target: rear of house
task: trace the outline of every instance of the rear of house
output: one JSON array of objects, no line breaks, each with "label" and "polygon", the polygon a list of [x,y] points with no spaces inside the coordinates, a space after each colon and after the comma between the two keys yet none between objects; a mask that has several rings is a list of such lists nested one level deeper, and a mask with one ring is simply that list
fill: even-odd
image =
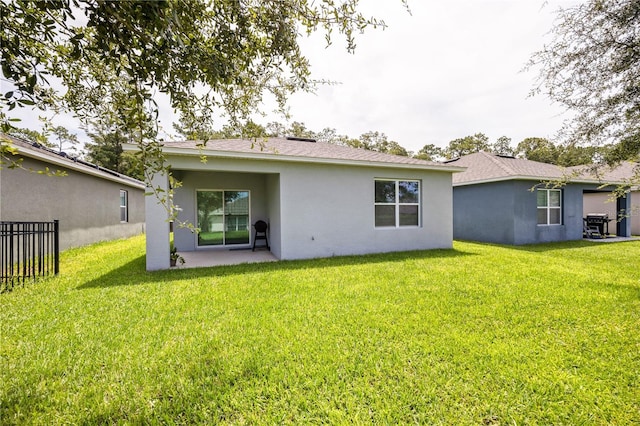
[{"label": "rear of house", "polygon": [[[269,224],[268,235],[271,251],[278,259],[297,259],[371,253],[452,247],[452,173],[463,170],[457,167],[307,140],[272,138],[265,141],[263,147],[257,147],[255,141],[241,140],[209,141],[203,151],[198,150],[195,142],[164,143],[164,152],[174,175],[183,185],[175,190],[174,203],[180,207],[179,220],[188,221],[201,229],[199,234],[183,228],[174,228],[174,243],[179,251],[210,250],[215,257],[215,250],[246,249],[251,247],[255,236],[251,225],[261,219]],[[147,205],[148,236],[159,236],[147,245],[147,269],[168,268],[168,232],[164,208],[151,199]],[[166,177],[156,177],[155,183],[166,185]],[[199,161],[201,152],[207,156],[207,163]]]},{"label": "rear of house", "polygon": [[[144,183],[120,174],[53,151],[36,144],[3,135],[4,143],[9,142],[19,151],[14,159],[22,159],[21,168],[8,168],[3,166],[0,170],[0,221],[38,222],[59,220],[60,236],[60,249],[80,246],[100,241],[129,237],[144,232]],[[64,172],[66,176],[51,176],[37,172],[47,170]]]}]

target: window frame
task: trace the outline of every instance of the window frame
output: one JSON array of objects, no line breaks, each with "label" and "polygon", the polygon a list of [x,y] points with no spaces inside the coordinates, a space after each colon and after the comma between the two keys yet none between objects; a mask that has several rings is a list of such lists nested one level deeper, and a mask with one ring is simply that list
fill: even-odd
[{"label": "window frame", "polygon": [[[563,193],[562,189],[538,188],[536,192],[536,202],[537,206],[536,213],[536,218],[537,226],[554,226],[563,225]],[[552,206],[550,200],[551,202],[551,193],[559,193],[558,200],[558,206]],[[551,223],[551,211],[558,211],[559,223]],[[539,219],[538,215],[541,210],[545,211],[546,220],[545,223],[539,223]],[[539,194],[545,192],[545,205],[541,206],[538,204]]]},{"label": "window frame", "polygon": [[[120,194],[119,198],[120,210],[120,223],[128,223],[129,221],[128,206],[128,192],[127,190],[123,190],[121,189],[119,193]],[[123,219],[124,216],[124,221]]]},{"label": "window frame", "polygon": [[198,232],[194,232],[195,243],[196,249],[210,249],[236,247],[251,247],[253,235],[251,231],[252,225],[252,211],[251,207],[252,191],[248,189],[220,189],[200,188],[196,188],[194,194],[194,222],[196,227],[200,227],[198,215],[198,192],[221,192],[223,200],[223,210],[224,208],[224,192],[246,192],[248,200],[247,226],[247,230],[249,238],[247,243],[242,243],[228,244],[227,241],[226,231],[227,221],[226,223],[227,215],[223,213],[223,244],[200,244],[199,234]]},{"label": "window frame", "polygon": [[[420,179],[414,179],[404,178],[400,179],[396,178],[374,178],[374,189],[373,193],[374,199],[374,207],[373,211],[374,217],[374,229],[389,229],[412,228],[420,228],[422,225],[421,221],[422,219],[422,183]],[[395,200],[392,202],[380,202],[376,201],[376,182],[394,182],[395,189]],[[393,225],[377,225],[376,206],[394,206],[395,224]],[[400,199],[400,190],[399,190],[401,182],[416,183],[417,185],[417,202],[401,202]],[[405,225],[401,224],[401,206],[417,206],[417,224],[413,224]]]}]

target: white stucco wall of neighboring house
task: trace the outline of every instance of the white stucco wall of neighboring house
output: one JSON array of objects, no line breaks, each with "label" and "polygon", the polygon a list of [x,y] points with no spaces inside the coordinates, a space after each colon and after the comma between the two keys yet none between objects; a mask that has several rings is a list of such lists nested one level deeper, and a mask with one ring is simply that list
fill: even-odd
[{"label": "white stucco wall of neighboring house", "polygon": [[[76,167],[67,160],[61,160],[60,164],[28,157],[26,154],[21,154],[23,168],[0,168],[0,221],[46,221],[59,220],[60,238],[60,246],[62,250],[106,240],[124,238],[143,233],[145,228],[144,187],[140,184],[134,184],[127,179],[120,179],[97,170],[92,174],[83,172],[84,167]],[[128,218],[126,222],[120,221],[120,189],[128,192]],[[34,172],[48,167],[52,171],[59,170],[65,172],[66,176],[49,176]]]},{"label": "white stucco wall of neighboring house", "polygon": [[[206,163],[200,163],[197,157],[175,156],[168,158],[174,173],[182,182],[182,187],[177,189],[174,200],[182,210],[179,216],[180,220],[195,221],[195,194],[197,189],[247,190],[251,192],[251,224],[260,219],[268,221],[271,250],[279,259],[298,259],[344,255],[452,247],[453,229],[451,172],[402,167],[384,167],[364,166],[244,159],[211,159]],[[374,183],[376,178],[420,180],[421,186],[421,223],[419,227],[379,228],[374,227]],[[179,251],[196,250],[196,236],[187,229],[174,229],[174,240]]]},{"label": "white stucco wall of neighboring house", "polygon": [[[616,202],[611,193],[584,193],[583,210],[583,215],[585,216],[590,213],[607,213],[610,218],[616,218]],[[634,191],[630,194],[631,200],[631,210],[630,214],[631,228],[631,235],[640,235],[640,191]],[[615,226],[611,225],[611,229],[615,230]]]}]

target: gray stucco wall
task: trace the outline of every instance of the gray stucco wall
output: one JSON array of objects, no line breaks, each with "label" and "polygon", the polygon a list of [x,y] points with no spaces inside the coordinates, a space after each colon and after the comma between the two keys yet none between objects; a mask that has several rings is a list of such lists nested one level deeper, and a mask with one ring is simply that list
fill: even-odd
[{"label": "gray stucco wall", "polygon": [[530,190],[537,182],[520,180],[497,182],[454,187],[454,239],[479,241],[514,245],[518,245],[557,241],[578,240],[582,238],[582,200],[583,190],[589,186],[572,184],[567,185],[563,188],[562,213],[564,222],[560,225],[538,225],[536,192]]},{"label": "gray stucco wall", "polygon": [[[51,221],[58,218],[60,225],[60,249],[80,246],[100,241],[127,237],[142,233],[144,229],[144,190],[138,188],[57,166],[52,166],[38,160],[23,157],[23,166],[28,169],[41,170],[48,166],[52,169],[66,171],[67,177],[52,177],[23,170],[2,168],[0,172],[0,221]],[[128,190],[129,223],[120,223],[120,189]]]},{"label": "gray stucco wall", "polygon": [[516,209],[514,184],[513,180],[495,183],[478,185],[461,186],[453,188],[453,235],[454,239],[510,244],[514,244],[515,240],[516,215],[513,214]]},{"label": "gray stucco wall", "polygon": [[[270,242],[273,254],[282,259],[295,259],[435,248],[451,248],[453,234],[451,173],[419,170],[287,162],[232,159],[219,160],[213,159],[204,164],[193,158],[177,157],[169,159],[175,173],[182,181],[182,187],[176,190],[175,201],[183,209],[179,218],[193,222],[195,218],[195,189],[243,189],[251,191],[251,223],[261,218],[268,220],[270,227]],[[417,179],[421,181],[422,210],[420,227],[389,229],[374,228],[374,178],[405,179]],[[196,236],[184,229],[176,229],[173,237],[179,250],[195,249]]]}]

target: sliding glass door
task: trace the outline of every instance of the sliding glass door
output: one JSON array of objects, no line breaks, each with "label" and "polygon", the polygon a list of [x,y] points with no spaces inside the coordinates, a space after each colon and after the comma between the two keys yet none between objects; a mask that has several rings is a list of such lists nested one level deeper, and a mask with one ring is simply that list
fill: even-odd
[{"label": "sliding glass door", "polygon": [[206,246],[248,244],[250,240],[249,217],[249,191],[203,190],[198,190],[196,194],[197,206],[197,227],[201,230],[198,234],[198,246]]}]

